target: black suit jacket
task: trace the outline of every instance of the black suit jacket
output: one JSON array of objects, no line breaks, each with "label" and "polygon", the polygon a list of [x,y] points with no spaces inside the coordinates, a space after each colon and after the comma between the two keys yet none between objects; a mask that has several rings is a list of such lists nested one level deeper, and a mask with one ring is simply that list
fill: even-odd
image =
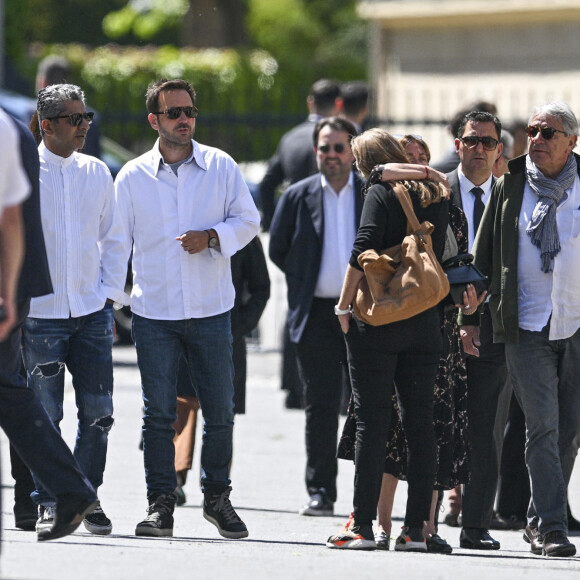
[{"label": "black suit jacket", "polygon": [[[277,205],[270,232],[269,255],[273,262],[285,273],[288,293],[288,323],[291,342],[299,343],[310,312],[320,268],[324,235],[323,194],[320,173],[292,185],[284,194]],[[354,189],[355,201],[355,226],[358,230],[363,205],[361,192],[362,182],[358,175],[354,174],[355,185]]]},{"label": "black suit jacket", "polygon": [[450,202],[457,206],[463,210],[459,180],[457,167],[455,170],[447,174],[448,180],[450,187],[451,191],[450,196]]},{"label": "black suit jacket", "polygon": [[26,125],[13,117],[12,119],[20,137],[20,148],[23,165],[31,185],[31,195],[22,203],[22,211],[25,233],[25,254],[19,281],[18,296],[19,302],[35,297],[49,294],[53,292],[46,252],[41,220],[39,176],[40,165],[37,144],[32,134]]},{"label": "black suit jacket", "polygon": [[269,229],[274,211],[276,190],[285,181],[293,184],[318,172],[314,151],[313,134],[316,123],[315,121],[307,120],[289,131],[282,137],[275,153],[269,161],[267,170],[260,184],[260,197],[263,215],[262,225],[265,231]]}]

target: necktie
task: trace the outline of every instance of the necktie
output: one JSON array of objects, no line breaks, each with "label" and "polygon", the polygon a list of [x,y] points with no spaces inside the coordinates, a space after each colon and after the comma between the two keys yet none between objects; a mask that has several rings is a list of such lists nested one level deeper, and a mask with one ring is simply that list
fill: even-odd
[{"label": "necktie", "polygon": [[479,187],[474,187],[471,191],[475,198],[473,214],[474,232],[474,237],[477,233],[478,229],[485,207],[485,206],[482,200],[483,190]]}]

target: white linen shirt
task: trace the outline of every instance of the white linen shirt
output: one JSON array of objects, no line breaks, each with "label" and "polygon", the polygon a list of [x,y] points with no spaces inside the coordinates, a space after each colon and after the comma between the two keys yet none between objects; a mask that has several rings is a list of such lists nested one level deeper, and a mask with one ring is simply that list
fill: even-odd
[{"label": "white linen shirt", "polygon": [[49,319],[75,318],[96,312],[104,307],[107,298],[123,304],[128,304],[128,298],[124,291],[127,273],[127,260],[123,251],[121,224],[115,214],[113,181],[106,165],[96,158],[76,152],[66,158],[53,154],[42,142],[39,146],[40,166],[40,199],[42,223],[50,272],[55,293],[31,299],[30,317]]},{"label": "white linen shirt", "polygon": [[[247,186],[237,165],[229,155],[218,149],[202,145],[192,140],[193,152],[189,160],[179,166],[177,176],[163,160],[157,141],[153,149],[126,164],[115,179],[116,201],[125,232],[125,250],[128,257],[133,244],[133,284],[131,308],[134,313],[145,318],[164,320],[181,320],[214,316],[230,310],[234,304],[235,293],[231,273],[230,257],[250,242],[259,231],[260,217]],[[190,230],[200,231],[213,228],[219,236],[220,246],[193,254],[184,251],[177,237]]]},{"label": "white linen shirt", "polygon": [[0,181],[0,218],[5,207],[11,207],[21,203],[29,196],[31,187],[23,167],[20,152],[20,141],[18,132],[13,122],[5,112],[0,109],[0,157],[2,165],[2,178]]},{"label": "white linen shirt", "polygon": [[566,192],[566,196],[557,207],[556,215],[561,251],[554,257],[553,272],[545,273],[541,271],[541,256],[539,248],[533,245],[526,229],[538,200],[526,181],[518,226],[519,233],[518,264],[518,316],[520,329],[540,332],[550,320],[549,340],[559,340],[571,337],[580,327],[580,181],[577,175],[572,186]]}]

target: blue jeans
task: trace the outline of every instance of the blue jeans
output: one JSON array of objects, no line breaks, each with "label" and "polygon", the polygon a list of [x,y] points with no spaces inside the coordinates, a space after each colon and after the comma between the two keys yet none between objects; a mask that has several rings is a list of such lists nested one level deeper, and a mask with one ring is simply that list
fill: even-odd
[{"label": "blue jeans", "polygon": [[177,485],[174,463],[174,433],[173,424],[176,418],[176,387],[180,355],[186,356],[204,419],[201,458],[201,482],[203,491],[210,489],[221,490],[230,485],[229,466],[232,456],[232,440],[234,419],[233,406],[233,381],[232,342],[230,312],[211,317],[175,321],[149,319],[133,314],[133,333],[141,376],[145,414],[143,428],[144,461],[148,500],[152,500],[158,495],[172,493]]},{"label": "blue jeans", "polygon": [[549,325],[539,333],[520,329],[520,342],[506,344],[505,350],[507,363],[515,394],[525,415],[526,427],[526,446],[525,455],[531,482],[532,495],[528,512],[529,525],[538,529],[542,535],[555,530],[567,532],[567,490],[580,442],[580,386],[578,379],[580,372],[580,329],[572,337],[562,340],[549,340]]},{"label": "blue jeans", "polygon": [[[65,368],[70,370],[78,413],[78,428],[74,451],[74,455],[84,473],[96,490],[102,484],[107,452],[108,434],[113,424],[113,370],[112,355],[113,333],[113,306],[107,305],[101,310],[79,318],[57,319],[26,318],[23,328],[23,355],[29,387],[37,393],[48,415],[58,429],[63,416],[63,404],[65,377]],[[35,478],[36,490],[31,496],[37,504],[50,505],[54,500]]]}]

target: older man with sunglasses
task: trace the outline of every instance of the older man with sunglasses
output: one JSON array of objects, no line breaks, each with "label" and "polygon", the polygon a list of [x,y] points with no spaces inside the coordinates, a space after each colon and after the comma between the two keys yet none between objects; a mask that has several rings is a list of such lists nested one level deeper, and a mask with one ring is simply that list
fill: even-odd
[{"label": "older man with sunglasses", "polygon": [[[49,416],[58,428],[63,416],[63,394],[66,368],[71,372],[78,413],[78,427],[74,455],[85,475],[96,490],[103,482],[109,432],[113,424],[113,370],[112,355],[113,333],[113,302],[129,303],[124,291],[127,263],[123,253],[120,222],[115,218],[113,180],[105,164],[95,158],[81,153],[92,118],[85,108],[84,94],[79,86],[58,83],[39,91],[35,120],[42,139],[39,145],[40,167],[40,206],[49,267],[54,293],[31,299],[29,315],[23,326],[23,356],[29,386],[37,392]],[[31,495],[40,508],[36,529],[41,533],[52,528],[55,500],[35,477],[36,491]],[[104,535],[112,532],[112,524],[99,505],[84,518],[84,525],[91,533]]]},{"label": "older man with sunglasses", "polygon": [[248,537],[248,530],[230,503],[230,465],[232,458],[232,436],[234,423],[232,341],[230,313],[235,299],[230,258],[252,240],[258,232],[260,217],[238,167],[227,153],[193,141],[198,111],[195,105],[195,91],[188,81],[161,79],[150,84],[145,97],[149,123],[159,137],[153,148],[124,167],[116,178],[117,206],[123,222],[126,258],[133,247],[133,290],[132,295],[133,331],[142,383],[145,412],[143,428],[144,457],[148,504],[147,517],[136,526],[136,536],[172,536],[177,482],[174,464],[173,424],[176,414],[178,365],[181,355],[186,358],[204,417],[201,474],[204,517],[216,526],[221,535],[228,538]]},{"label": "older man with sunglasses", "polygon": [[504,344],[509,375],[526,421],[526,462],[530,477],[532,493],[524,539],[530,544],[532,553],[553,557],[568,557],[576,554],[576,548],[567,538],[567,489],[580,441],[580,285],[580,157],[572,152],[577,143],[578,125],[575,115],[566,103],[554,102],[535,108],[527,127],[529,154],[510,161],[510,173],[498,180],[484,214],[474,247],[475,263],[491,280],[489,307],[492,315],[494,340]]}]

